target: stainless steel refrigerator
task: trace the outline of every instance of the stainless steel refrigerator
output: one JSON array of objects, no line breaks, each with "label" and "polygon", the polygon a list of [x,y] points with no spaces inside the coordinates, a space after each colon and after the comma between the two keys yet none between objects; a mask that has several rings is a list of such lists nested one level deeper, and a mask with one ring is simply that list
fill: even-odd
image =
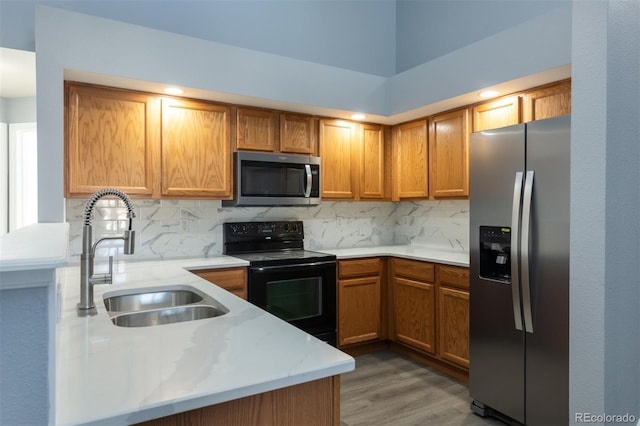
[{"label": "stainless steel refrigerator", "polygon": [[559,425],[568,423],[569,283],[570,115],[471,134],[470,154],[470,381],[471,409],[481,415],[505,416],[522,424],[535,425]]}]

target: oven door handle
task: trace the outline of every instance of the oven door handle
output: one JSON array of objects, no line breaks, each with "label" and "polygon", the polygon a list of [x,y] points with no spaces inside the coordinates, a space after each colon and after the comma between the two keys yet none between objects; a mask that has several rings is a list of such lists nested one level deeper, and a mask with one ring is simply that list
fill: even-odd
[{"label": "oven door handle", "polygon": [[267,266],[257,267],[251,267],[250,269],[253,271],[257,271],[261,272],[263,271],[286,270],[296,268],[305,268],[321,266],[330,265],[335,265],[337,261],[323,261],[308,263],[288,265]]}]

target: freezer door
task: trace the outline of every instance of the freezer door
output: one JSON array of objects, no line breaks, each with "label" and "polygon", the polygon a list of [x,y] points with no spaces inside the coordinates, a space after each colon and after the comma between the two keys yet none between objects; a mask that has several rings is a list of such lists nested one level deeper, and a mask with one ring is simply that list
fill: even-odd
[{"label": "freezer door", "polygon": [[[527,127],[527,170],[535,173],[531,204],[531,225],[529,267],[532,333],[526,333],[526,424],[533,425],[569,424],[568,383],[569,328],[568,324],[569,288],[569,208],[570,178],[570,116],[531,122]],[[522,306],[526,312],[528,306]]]},{"label": "freezer door", "polygon": [[516,328],[516,319],[521,319],[520,303],[513,304],[513,276],[504,281],[480,278],[480,227],[495,227],[499,230],[513,228],[512,223],[514,188],[517,173],[523,174],[525,167],[525,125],[516,125],[472,134],[470,150],[470,393],[474,401],[490,407],[522,423],[525,421],[524,352],[524,332]]}]

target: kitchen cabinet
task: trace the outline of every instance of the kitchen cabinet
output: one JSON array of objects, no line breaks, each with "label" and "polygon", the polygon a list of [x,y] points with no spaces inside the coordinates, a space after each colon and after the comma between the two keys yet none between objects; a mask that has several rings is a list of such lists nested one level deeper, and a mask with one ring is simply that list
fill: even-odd
[{"label": "kitchen cabinet", "polygon": [[469,273],[467,268],[444,265],[436,265],[436,278],[438,297],[438,344],[437,355],[442,359],[467,369],[469,368]]},{"label": "kitchen cabinet", "polygon": [[210,102],[181,99],[172,99],[162,98],[162,135],[161,140],[162,154],[161,183],[163,196],[213,198],[227,199],[232,197],[232,161],[230,131],[231,125],[230,119],[231,107]]},{"label": "kitchen cabinet", "polygon": [[523,102],[524,122],[527,122],[569,114],[571,113],[571,79],[540,87],[524,93]]},{"label": "kitchen cabinet", "polygon": [[393,192],[392,196],[394,201],[406,198],[427,198],[429,194],[428,175],[427,120],[420,120],[398,125],[393,127]]},{"label": "kitchen cabinet", "polygon": [[324,119],[319,121],[319,150],[322,161],[321,168],[321,197],[326,199],[355,200],[358,193],[358,175],[357,171],[359,152],[359,146],[355,130],[355,124],[341,120],[332,120]]},{"label": "kitchen cabinet", "polygon": [[393,304],[392,305],[392,321],[393,339],[410,347],[431,354],[435,355],[436,351],[436,287],[434,275],[434,264],[430,263],[396,258],[392,258],[391,263],[391,279]]},{"label": "kitchen cabinet", "polygon": [[247,268],[243,267],[234,267],[232,268],[222,268],[212,269],[192,270],[191,272],[210,282],[215,284],[243,299],[247,300]]},{"label": "kitchen cabinet", "polygon": [[159,195],[159,181],[157,177],[160,138],[159,125],[159,100],[155,97],[147,94],[88,85],[65,83],[65,197],[87,197],[99,189],[106,187],[117,187],[132,196],[154,197]]},{"label": "kitchen cabinet", "polygon": [[468,108],[432,116],[429,120],[429,169],[430,197],[434,199],[469,197],[469,113]]},{"label": "kitchen cabinet", "polygon": [[288,153],[312,155],[316,155],[317,151],[317,120],[311,116],[302,114],[286,113],[280,113],[280,152]]},{"label": "kitchen cabinet", "polygon": [[277,137],[276,132],[278,121],[278,115],[276,111],[264,109],[238,107],[236,113],[236,148],[246,150],[270,151],[271,152],[277,151]]},{"label": "kitchen cabinet", "polygon": [[139,92],[66,82],[65,153],[65,197],[87,197],[100,188],[115,187],[134,197],[157,198],[232,198],[231,132],[230,106],[210,102],[164,97]]},{"label": "kitchen cabinet", "polygon": [[384,199],[390,197],[390,186],[391,182],[390,171],[390,161],[391,153],[388,134],[388,127],[370,124],[363,124],[358,126],[359,131],[361,138],[359,164],[359,199]]},{"label": "kitchen cabinet", "polygon": [[473,131],[475,132],[502,127],[520,123],[521,121],[521,102],[522,100],[520,96],[509,96],[477,105],[473,107]]},{"label": "kitchen cabinet", "polygon": [[385,328],[383,324],[382,294],[383,288],[383,260],[379,258],[366,258],[362,259],[340,260],[338,266],[338,347],[352,344],[368,342],[386,338]]}]

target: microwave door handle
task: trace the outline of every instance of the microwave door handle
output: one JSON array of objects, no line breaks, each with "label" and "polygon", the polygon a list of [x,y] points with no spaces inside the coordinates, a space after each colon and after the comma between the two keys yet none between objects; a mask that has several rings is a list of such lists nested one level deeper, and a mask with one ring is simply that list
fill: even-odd
[{"label": "microwave door handle", "polygon": [[310,198],[311,193],[312,189],[312,176],[311,167],[309,164],[305,164],[306,178],[307,178],[306,183],[306,187],[304,195],[305,198]]}]

